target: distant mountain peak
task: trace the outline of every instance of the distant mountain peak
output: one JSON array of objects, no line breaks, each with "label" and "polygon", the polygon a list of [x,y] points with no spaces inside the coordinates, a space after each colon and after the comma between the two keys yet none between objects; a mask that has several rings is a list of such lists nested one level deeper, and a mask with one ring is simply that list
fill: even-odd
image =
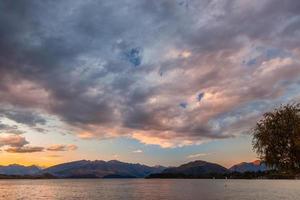
[{"label": "distant mountain peak", "polygon": [[261,161],[260,160],[256,160],[252,162],[254,165],[261,165]]},{"label": "distant mountain peak", "polygon": [[207,174],[215,173],[219,174],[223,174],[228,172],[228,170],[224,167],[220,165],[215,163],[211,163],[206,161],[200,160],[195,160],[197,161],[192,161],[188,163],[181,165],[178,167],[173,167],[165,169],[162,173],[177,174],[182,174],[194,176],[199,176]]},{"label": "distant mountain peak", "polygon": [[110,160],[106,162],[109,163],[124,163],[118,160]]},{"label": "distant mountain peak", "polygon": [[185,164],[182,165],[187,165],[191,164],[192,166],[192,164],[199,165],[204,165],[208,163],[209,163],[209,162],[201,160],[197,160],[189,162]]},{"label": "distant mountain peak", "polygon": [[252,162],[244,162],[234,165],[230,168],[229,169],[230,171],[243,173],[246,172],[253,172],[264,171],[268,170],[265,164],[263,163],[259,160],[256,160]]}]

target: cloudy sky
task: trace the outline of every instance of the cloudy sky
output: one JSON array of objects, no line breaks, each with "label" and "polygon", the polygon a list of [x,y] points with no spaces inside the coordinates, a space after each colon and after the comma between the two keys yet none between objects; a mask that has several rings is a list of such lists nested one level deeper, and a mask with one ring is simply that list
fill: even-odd
[{"label": "cloudy sky", "polygon": [[0,0],[0,164],[18,163],[23,164],[37,164],[43,166],[79,159],[101,159],[106,160],[117,159],[123,161],[150,164],[175,165],[192,160],[199,159],[220,163],[226,166],[242,161],[250,161],[256,159],[256,155],[252,152],[250,130],[263,113],[281,104],[300,101],[300,1],[294,0],[118,0],[111,1],[85,0],[41,1],[37,0],[23,1]]}]

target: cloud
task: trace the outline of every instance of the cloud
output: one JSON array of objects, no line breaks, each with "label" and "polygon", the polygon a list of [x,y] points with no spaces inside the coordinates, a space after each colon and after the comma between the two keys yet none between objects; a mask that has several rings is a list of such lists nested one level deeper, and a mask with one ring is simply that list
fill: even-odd
[{"label": "cloud", "polygon": [[67,145],[55,144],[56,145],[52,145],[49,147],[45,149],[48,151],[72,151],[77,149],[78,147],[76,145],[72,144]]},{"label": "cloud", "polygon": [[[287,100],[297,98],[300,91],[290,92],[292,86],[299,85],[300,69],[299,55],[300,3],[293,0],[238,1],[224,0],[179,2],[171,0],[156,1],[142,0],[88,1],[67,0],[58,3],[33,1],[27,2],[4,1],[0,4],[4,11],[0,13],[0,116],[31,127],[48,125],[46,116],[55,117],[64,124],[64,128],[84,139],[94,139],[127,136],[146,144],[156,144],[166,148],[178,146],[197,144],[210,140],[234,137],[244,133],[254,121],[258,119],[261,113]],[[246,116],[252,122],[247,124],[242,116]],[[117,13],[111,11],[118,9]]]},{"label": "cloud", "polygon": [[32,146],[22,146],[20,147],[10,147],[4,150],[7,152],[10,153],[29,153],[42,152],[44,151],[44,147]]},{"label": "cloud", "polygon": [[143,151],[139,149],[135,150],[134,149],[133,153],[143,153]]},{"label": "cloud", "polygon": [[54,158],[59,158],[64,156],[61,155],[57,155],[53,154],[55,155],[47,155],[47,157]]},{"label": "cloud", "polygon": [[21,130],[19,130],[18,126],[14,125],[10,125],[4,124],[0,122],[0,132],[5,133],[18,134],[22,134],[25,132]]},{"label": "cloud", "polygon": [[113,157],[115,159],[119,159],[120,155],[116,154],[114,154]]},{"label": "cloud", "polygon": [[9,108],[9,105],[7,109],[6,106],[2,106],[5,108],[0,108],[0,117],[5,117],[16,122],[21,124],[25,124],[32,127],[40,124],[43,125],[47,124],[46,123],[46,120],[37,113],[33,112],[32,112],[29,110],[24,109],[20,108]]},{"label": "cloud", "polygon": [[28,145],[29,143],[26,139],[26,138],[17,134],[0,134],[0,147],[6,146],[8,147],[3,150],[9,153],[29,153],[40,152],[44,151],[44,147],[32,146]]},{"label": "cloud", "polygon": [[[154,133],[150,134],[146,132],[142,132],[138,133],[133,133],[132,138],[133,138],[139,141],[144,144],[149,145],[158,145],[163,148],[169,148],[180,147],[195,144],[200,144],[204,142],[204,140],[195,141],[190,139],[189,136],[180,138],[173,137],[172,138],[172,133],[163,133],[165,132],[158,133]],[[173,135],[177,136],[176,135],[176,133],[173,133]]]},{"label": "cloud", "polygon": [[91,132],[85,131],[83,131],[79,133],[78,136],[79,138],[84,139],[91,139],[95,138],[95,135]]},{"label": "cloud", "polygon": [[202,157],[204,157],[211,154],[209,153],[200,153],[196,154],[192,154],[187,156],[187,158],[192,159]]},{"label": "cloud", "polygon": [[29,143],[25,138],[26,137],[19,136],[21,135],[9,134],[0,134],[0,147],[5,146],[10,146],[16,148],[21,147]]},{"label": "cloud", "polygon": [[50,151],[73,151],[78,149],[78,147],[77,146],[73,144],[63,145],[58,144],[47,147],[47,148],[39,146],[33,146],[29,145],[29,143],[26,139],[26,138],[18,134],[7,134],[1,133],[0,136],[0,148],[3,147],[8,147],[3,150],[9,153],[27,153],[44,152],[45,150]]}]

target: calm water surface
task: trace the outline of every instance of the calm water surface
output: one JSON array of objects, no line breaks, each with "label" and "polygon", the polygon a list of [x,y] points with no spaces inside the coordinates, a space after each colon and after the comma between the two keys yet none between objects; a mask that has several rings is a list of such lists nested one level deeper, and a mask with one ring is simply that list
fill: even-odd
[{"label": "calm water surface", "polygon": [[68,179],[64,180],[0,180],[0,199],[11,200],[22,199],[62,200],[85,199],[118,200],[124,199],[137,200],[188,200],[192,199],[215,200],[221,199],[236,200],[300,200],[300,181],[294,180],[204,180],[163,180],[153,179],[149,180],[141,179],[80,179],[73,180]]}]

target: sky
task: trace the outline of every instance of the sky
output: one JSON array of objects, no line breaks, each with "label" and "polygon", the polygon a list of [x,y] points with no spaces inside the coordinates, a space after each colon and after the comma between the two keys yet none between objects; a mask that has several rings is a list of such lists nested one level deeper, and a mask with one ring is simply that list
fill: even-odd
[{"label": "sky", "polygon": [[23,1],[0,0],[0,166],[15,163],[26,165],[34,164],[45,167],[65,162],[84,159],[95,160],[114,160],[151,165],[173,166],[194,160],[203,160],[219,163],[227,167],[243,161],[254,161],[257,157],[251,146],[251,130],[264,113],[282,104],[300,102],[300,1],[293,0],[117,0],[111,1],[85,0],[41,1],[37,0]]}]

